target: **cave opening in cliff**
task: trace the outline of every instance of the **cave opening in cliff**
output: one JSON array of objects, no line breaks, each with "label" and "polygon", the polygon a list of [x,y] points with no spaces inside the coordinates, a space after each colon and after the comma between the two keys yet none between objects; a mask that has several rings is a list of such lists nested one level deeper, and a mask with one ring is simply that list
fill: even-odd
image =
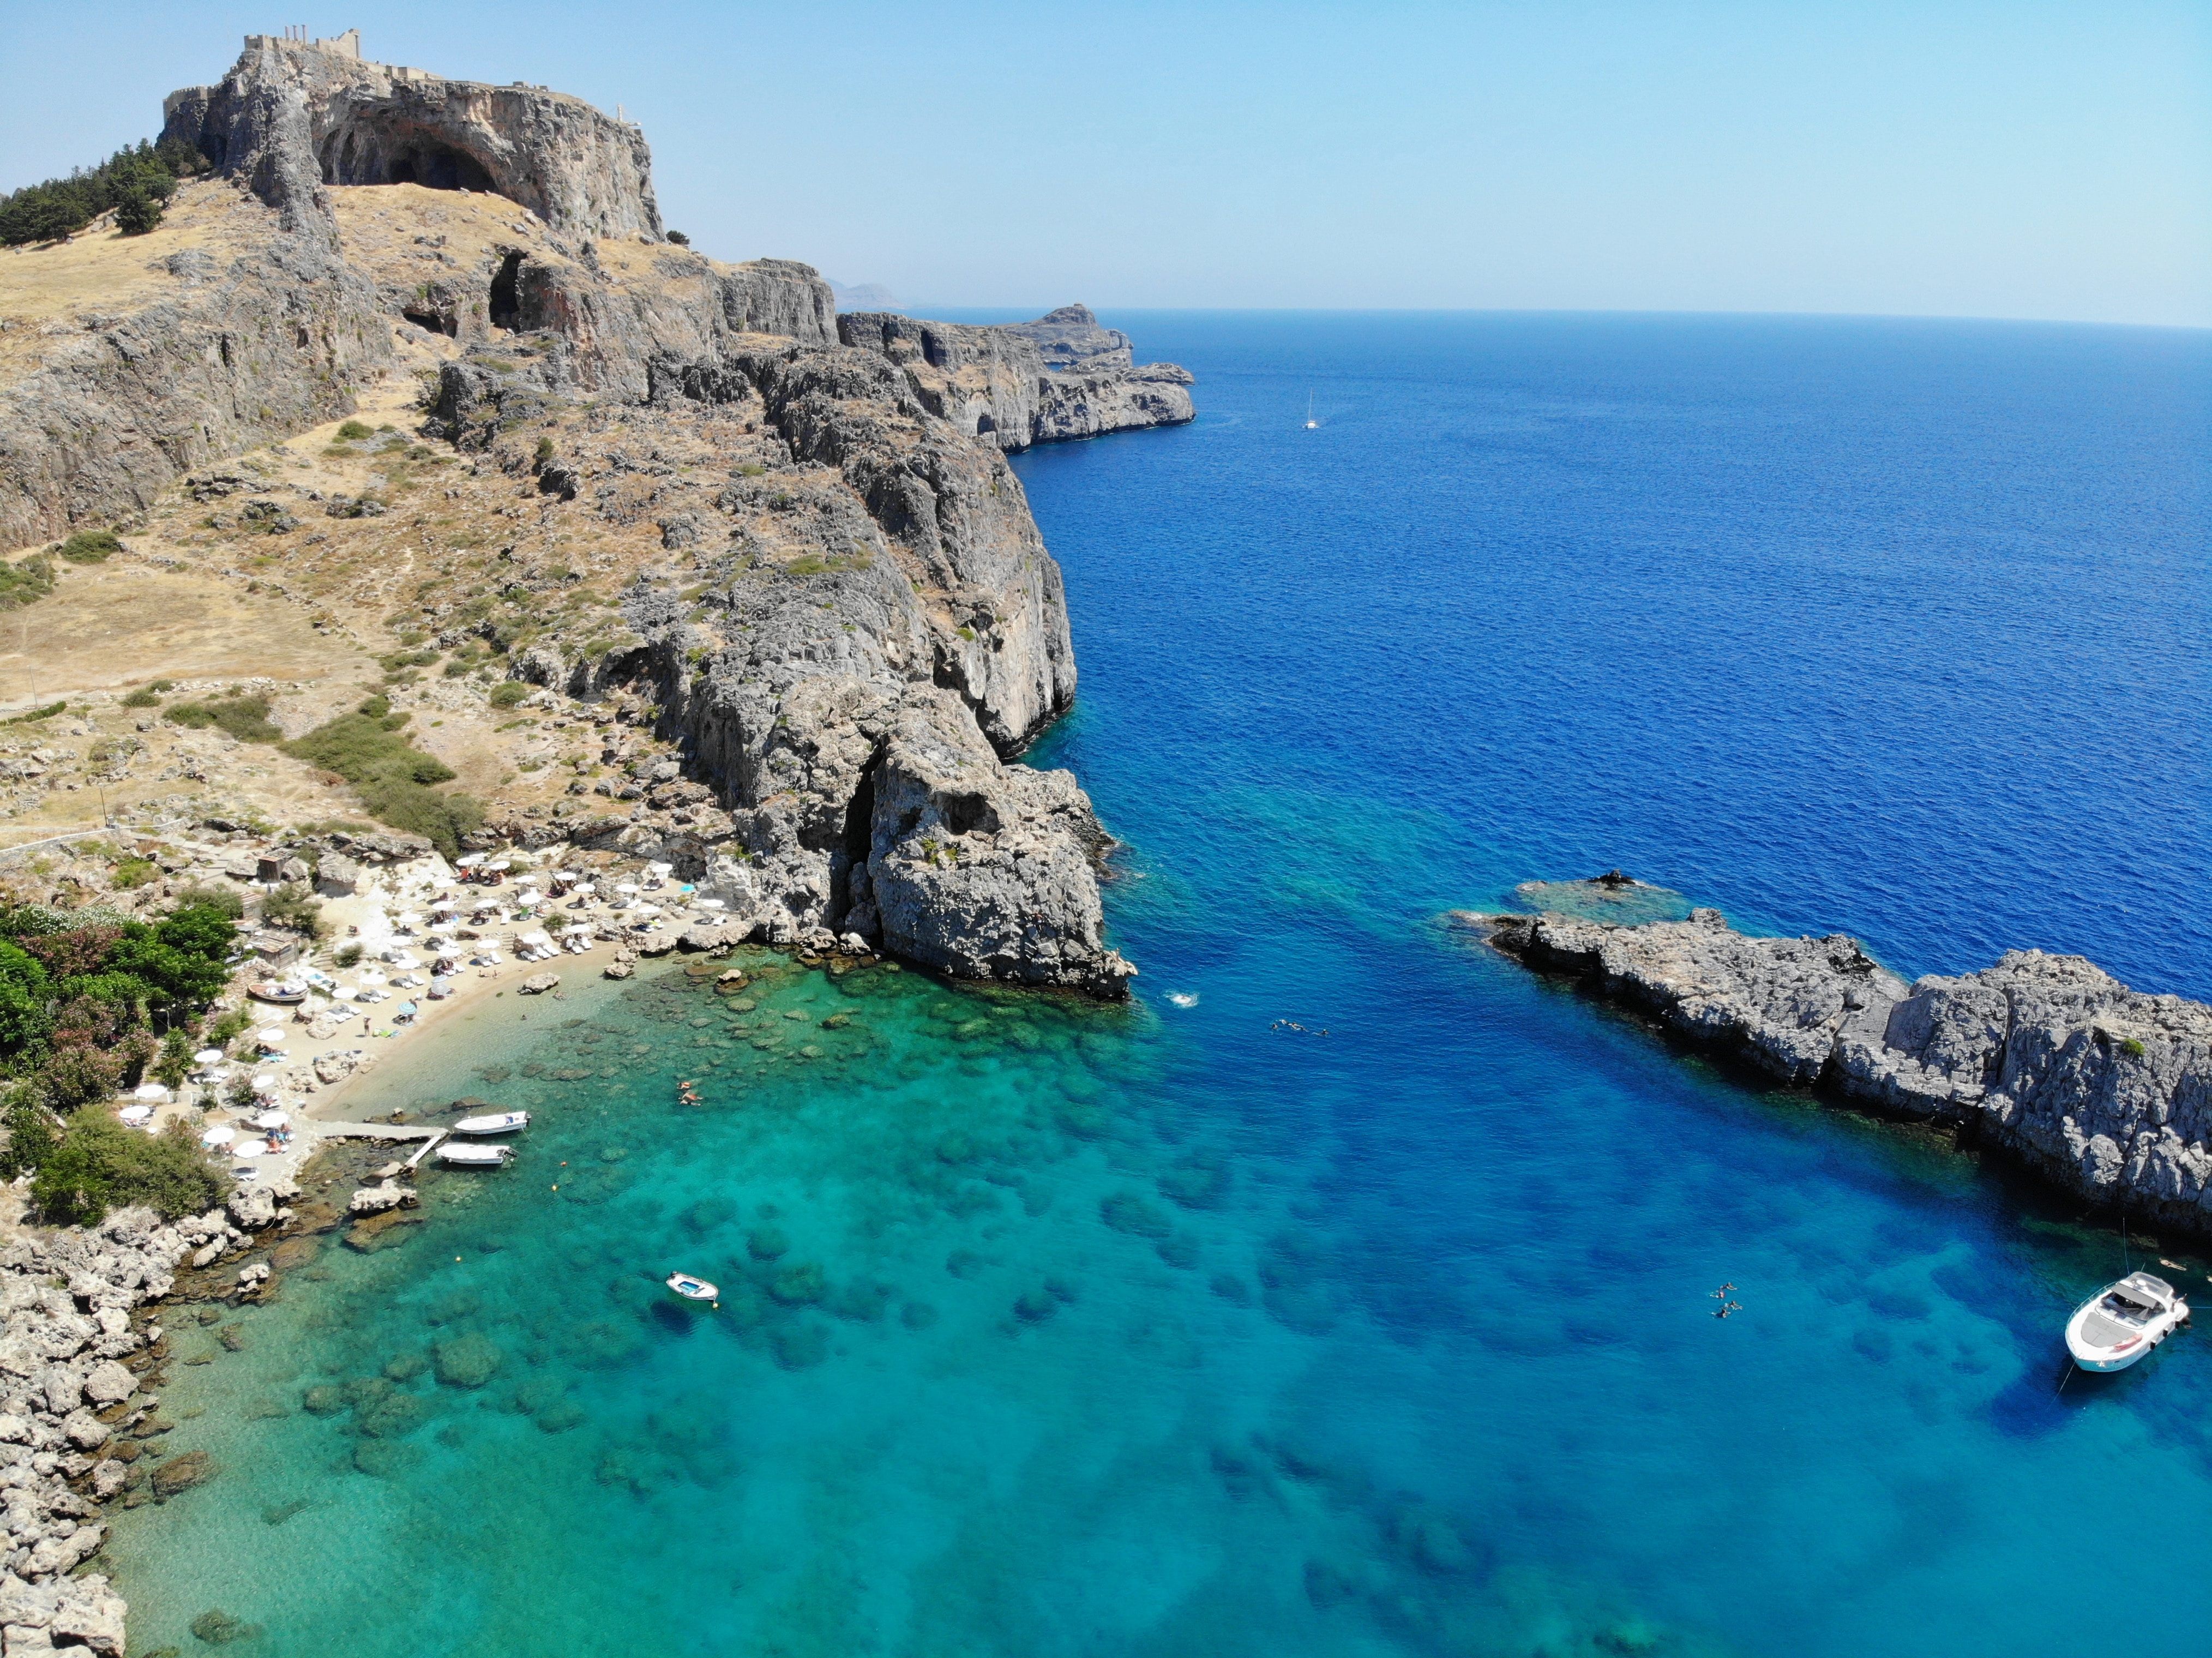
[{"label": "cave opening in cliff", "polygon": [[975,430],[977,436],[994,433],[997,428],[996,422],[991,415],[987,413],[977,416]]},{"label": "cave opening in cliff", "polygon": [[481,162],[463,151],[441,145],[419,143],[392,157],[388,170],[391,183],[416,183],[432,189],[491,191],[494,186],[489,174]]},{"label": "cave opening in cliff", "polygon": [[519,273],[524,257],[520,252],[512,252],[507,254],[489,286],[488,313],[489,324],[495,328],[512,331],[520,325],[520,309],[517,292]]}]

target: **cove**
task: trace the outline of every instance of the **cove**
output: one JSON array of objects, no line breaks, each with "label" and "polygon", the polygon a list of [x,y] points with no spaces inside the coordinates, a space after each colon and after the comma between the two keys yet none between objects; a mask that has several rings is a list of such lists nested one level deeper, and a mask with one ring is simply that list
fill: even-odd
[{"label": "cove", "polygon": [[[499,1017],[386,1072],[386,1106],[477,1093],[538,1114],[511,1171],[436,1181],[404,1243],[361,1254],[329,1239],[226,1348],[177,1308],[167,1440],[222,1465],[212,1484],[120,1517],[112,1546],[139,1649],[203,1649],[191,1623],[220,1607],[243,1655],[689,1653],[2076,1653],[2084,1516],[2122,1507],[2159,1586],[2131,1610],[2139,1650],[2193,1653],[2212,1604],[2210,1367],[2192,1335],[2109,1383],[2061,1382],[2058,1321],[2122,1260],[2120,1236],[1937,1140],[1746,1083],[1447,935],[1438,911],[1502,903],[1517,881],[1620,865],[1756,926],[1852,932],[1904,973],[1967,967],[2016,945],[2080,950],[2142,989],[2212,993],[2203,914],[2172,897],[2205,864],[2203,730],[2205,342],[2157,331],[1754,319],[1150,315],[1116,320],[1200,375],[1196,425],[1030,452],[1016,464],[1067,580],[1083,679],[1079,708],[1030,757],[1073,766],[1125,845],[1108,901],[1116,942],[1144,971],[1125,1010],[777,963],[734,999],[665,972]],[[729,1291],[710,1314],[675,1308],[656,1281],[680,1265]],[[1728,1281],[1745,1311],[1716,1321],[1706,1292]],[[2208,1294],[2205,1260],[2159,1243]]]}]

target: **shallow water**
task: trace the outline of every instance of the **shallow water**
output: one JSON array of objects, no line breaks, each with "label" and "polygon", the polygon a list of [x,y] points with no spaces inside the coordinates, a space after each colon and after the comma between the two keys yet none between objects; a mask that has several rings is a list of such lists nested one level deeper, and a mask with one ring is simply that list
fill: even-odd
[{"label": "shallow water", "polygon": [[[1034,758],[1074,765],[1128,847],[1110,900],[1117,938],[1145,970],[1127,1011],[942,987],[914,973],[772,970],[735,1004],[674,974],[483,1011],[468,1041],[386,1063],[386,1103],[479,1094],[539,1114],[510,1171],[436,1177],[403,1246],[296,1262],[232,1354],[180,1312],[167,1408],[224,1466],[214,1484],[121,1517],[113,1545],[140,1650],[175,1643],[211,1607],[262,1627],[237,1655],[564,1655],[647,1644],[672,1654],[2080,1653],[2083,1563],[2125,1554],[2156,1581],[2130,1611],[2138,1651],[2198,1652],[2212,1605],[2212,1368],[2192,1335],[2118,1379],[2061,1382],[2058,1321],[2122,1257],[2119,1236],[1933,1139],[1746,1083],[1451,937],[1437,911],[1503,902],[1516,882],[1621,865],[1754,924],[1851,930],[1904,971],[1972,968],[2010,944],[2081,949],[2144,987],[2212,994],[2203,908],[2173,901],[2206,865],[2203,337],[2123,331],[1656,319],[1152,317],[1127,325],[1203,376],[1199,425],[1037,452],[1018,462],[1073,595],[1085,704]],[[680,1266],[724,1287],[719,1309],[679,1309],[655,1282]],[[2122,1515],[2124,1547],[2084,1547],[2084,1521]],[[1744,1310],[1717,1321],[1706,1293],[1726,1280]]]}]

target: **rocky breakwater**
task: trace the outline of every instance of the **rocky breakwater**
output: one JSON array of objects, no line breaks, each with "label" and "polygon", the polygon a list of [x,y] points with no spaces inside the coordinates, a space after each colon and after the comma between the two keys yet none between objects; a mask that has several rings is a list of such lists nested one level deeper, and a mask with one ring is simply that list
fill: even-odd
[{"label": "rocky breakwater", "polygon": [[290,1218],[284,1202],[296,1193],[288,1181],[246,1187],[224,1209],[170,1225],[146,1209],[120,1210],[94,1228],[21,1234],[0,1248],[0,1521],[7,1530],[0,1570],[0,1649],[8,1655],[88,1651],[117,1658],[125,1651],[126,1606],[101,1572],[81,1570],[106,1544],[101,1503],[173,1497],[211,1473],[204,1452],[161,1458],[155,1437],[173,1425],[159,1415],[155,1374],[167,1351],[160,1327],[133,1321],[133,1310],[168,1293],[184,1261],[204,1266],[248,1241],[249,1233]]},{"label": "rocky breakwater", "polygon": [[1564,974],[1696,1041],[1730,1053],[1781,1078],[1958,1129],[1962,1137],[2001,1148],[2079,1196],[2198,1234],[2212,1233],[2212,1008],[2179,997],[2136,993],[2081,957],[2015,950],[1978,973],[1905,981],[1880,966],[1850,937],[1759,938],[1734,931],[1717,910],[1695,909],[1686,920],[1623,925],[1560,914],[1454,916],[1485,932],[1492,946],[1534,968]]},{"label": "rocky breakwater", "polygon": [[1128,429],[1186,423],[1194,417],[1189,372],[1173,363],[1134,364],[1133,343],[1125,332],[1102,327],[1088,307],[1071,304],[1022,325],[965,325],[915,319],[892,313],[848,313],[836,319],[842,343],[882,355],[904,370],[915,397],[933,415],[1004,451]]}]

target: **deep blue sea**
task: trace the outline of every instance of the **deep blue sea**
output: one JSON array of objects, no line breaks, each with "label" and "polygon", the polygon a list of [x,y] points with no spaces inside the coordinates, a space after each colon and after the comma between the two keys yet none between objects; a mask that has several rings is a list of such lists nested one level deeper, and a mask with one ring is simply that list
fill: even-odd
[{"label": "deep blue sea", "polygon": [[[2148,1253],[2212,1301],[2212,1261],[2175,1240],[2133,1237],[1936,1138],[1759,1085],[1463,943],[1437,916],[1509,902],[1516,883],[1624,868],[1759,929],[1851,932],[1900,972],[1972,970],[2014,946],[2083,952],[2138,987],[2212,997],[2208,523],[2212,337],[2193,332],[1996,324],[1741,318],[1145,313],[1105,318],[1199,375],[1194,425],[1039,450],[1015,462],[1069,585],[1081,704],[1030,758],[1075,769],[1124,846],[1108,901],[1115,939],[1143,970],[1127,1011],[775,963],[734,1001],[672,974],[482,1011],[471,1043],[386,1062],[388,1104],[477,1092],[538,1113],[514,1169],[435,1183],[404,1246],[289,1260],[277,1302],[241,1312],[235,1353],[179,1310],[168,1443],[217,1456],[213,1484],[122,1517],[112,1548],[144,1651],[216,1607],[250,1627],[237,1658],[568,1658],[583,1652],[918,1658],[1383,1658],[1384,1655],[2197,1655],[2212,1643],[2212,1357],[2200,1332],[2115,1379],[2066,1378],[2057,1329],[2078,1297]],[[682,1265],[725,1285],[720,1309],[681,1315],[653,1281]]]}]

